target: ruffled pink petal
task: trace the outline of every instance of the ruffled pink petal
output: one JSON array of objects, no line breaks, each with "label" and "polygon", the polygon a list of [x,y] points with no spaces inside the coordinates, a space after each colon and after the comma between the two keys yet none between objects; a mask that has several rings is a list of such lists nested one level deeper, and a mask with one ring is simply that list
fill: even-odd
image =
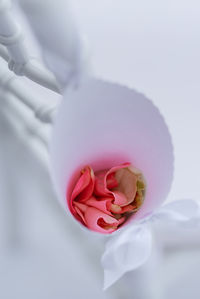
[{"label": "ruffled pink petal", "polygon": [[121,214],[122,212],[122,214],[126,212],[132,212],[136,210],[137,210],[137,206],[135,205],[127,205],[123,207],[122,208]]},{"label": "ruffled pink petal", "polygon": [[127,219],[124,217],[121,218],[117,221],[119,221],[119,225],[120,225]]},{"label": "ruffled pink petal", "polygon": [[[95,183],[94,192],[97,196],[104,196],[113,195],[114,199],[114,204],[121,205],[119,206],[124,206],[130,204],[134,199],[136,194],[137,188],[137,177],[129,167],[131,163],[123,163],[125,164],[111,168],[109,171],[105,170],[98,172],[96,175]],[[114,187],[114,190],[110,190],[113,189]]]},{"label": "ruffled pink petal", "polygon": [[96,199],[95,197],[91,197],[90,199],[85,202],[88,206],[96,208],[111,216],[112,216],[111,211],[110,213],[110,209],[112,198],[106,198]]},{"label": "ruffled pink petal", "polygon": [[[92,230],[95,231],[102,233],[107,234],[114,232],[117,228],[119,226],[120,222],[114,218],[102,212],[97,209],[89,206],[85,213],[85,219],[87,227]],[[102,221],[104,225],[103,224],[103,228],[101,225]]]},{"label": "ruffled pink petal", "polygon": [[137,189],[139,186],[137,182],[141,174],[131,167],[130,163],[125,163],[121,165],[114,167],[109,170],[105,170],[95,173],[95,177],[92,168],[87,165],[82,171],[80,177],[73,190],[70,203],[69,201],[70,209],[75,218],[85,225],[85,226],[94,231],[106,234],[114,232],[119,226],[125,222],[128,217],[126,213],[136,211],[138,207],[137,193]]},{"label": "ruffled pink petal", "polygon": [[127,163],[124,163],[118,166],[112,167],[108,172],[107,170],[107,175],[105,176],[108,176],[112,174],[112,173],[116,173],[116,171],[118,171],[120,169],[126,168],[130,166],[131,164],[129,162],[125,162]]},{"label": "ruffled pink petal", "polygon": [[127,203],[127,199],[126,197],[122,192],[118,191],[114,191],[112,192],[114,196],[114,204],[121,206],[126,205]]},{"label": "ruffled pink petal", "polygon": [[119,192],[123,193],[127,200],[127,201],[121,204],[122,207],[132,203],[134,200],[136,195],[137,189],[137,181],[138,179],[136,174],[135,173],[133,168],[129,165],[130,166],[119,169],[115,172],[115,177],[118,182],[118,186],[114,189],[113,193]]},{"label": "ruffled pink petal", "polygon": [[109,174],[108,173],[106,180],[107,187],[108,189],[112,189],[118,186],[118,183],[115,177],[115,173],[114,172]]},{"label": "ruffled pink petal", "polygon": [[84,202],[89,199],[92,195],[94,188],[94,180],[95,180],[93,171],[90,166],[86,166],[82,171],[82,173],[80,177],[73,190],[71,197],[71,202],[74,200]]},{"label": "ruffled pink petal", "polygon": [[108,189],[107,190],[106,181],[105,177],[106,179],[107,170],[105,170],[95,173],[95,182],[94,191],[95,195],[100,196],[108,196],[110,193]]},{"label": "ruffled pink petal", "polygon": [[77,202],[73,201],[75,202],[73,202],[74,206],[78,207],[80,211],[82,211],[84,214],[86,212],[87,206],[84,204]]},{"label": "ruffled pink petal", "polygon": [[81,210],[77,207],[75,206],[74,208],[76,212],[81,219],[86,226],[86,224],[85,219],[83,214]]},{"label": "ruffled pink petal", "polygon": [[113,193],[109,190],[118,186],[118,183],[115,177],[115,172],[120,169],[123,168],[125,168],[131,164],[129,163],[124,163],[124,164],[112,168],[108,171],[109,170],[98,171],[100,172],[95,173],[96,178],[95,179],[94,193],[98,196],[105,196]]}]

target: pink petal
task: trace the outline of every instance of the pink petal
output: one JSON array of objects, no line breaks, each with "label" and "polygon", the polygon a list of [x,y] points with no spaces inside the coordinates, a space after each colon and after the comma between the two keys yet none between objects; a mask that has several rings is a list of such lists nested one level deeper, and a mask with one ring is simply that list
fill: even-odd
[{"label": "pink petal", "polygon": [[110,190],[109,189],[116,187],[117,187],[118,183],[116,179],[115,178],[115,172],[120,169],[123,168],[125,168],[131,164],[129,163],[125,163],[121,165],[114,167],[109,170],[105,170],[101,171],[95,173],[96,178],[95,181],[94,193],[98,196],[105,196],[111,194]]},{"label": "pink petal", "polygon": [[111,193],[112,193],[115,199],[114,203],[119,205],[122,207],[132,203],[136,195],[137,189],[137,177],[135,173],[134,174],[133,169],[130,165],[130,163],[125,163],[121,165],[111,168],[108,172],[106,176],[107,176],[114,172],[115,174],[115,179],[117,180],[118,184]]},{"label": "pink petal", "polygon": [[115,172],[108,174],[106,179],[107,187],[108,189],[112,189],[118,186],[118,183],[115,177],[115,173],[113,173]]},{"label": "pink petal", "polygon": [[111,174],[112,173],[116,173],[116,171],[118,171],[120,169],[126,168],[130,166],[131,164],[129,162],[125,162],[127,163],[124,163],[118,166],[113,167],[107,172],[107,176]]},{"label": "pink petal", "polygon": [[121,218],[117,221],[119,221],[119,225],[120,225],[127,219],[124,217]]},{"label": "pink petal", "polygon": [[114,204],[122,206],[127,204],[127,198],[122,192],[118,191],[114,191],[112,192],[114,196]]},{"label": "pink petal", "polygon": [[95,197],[92,197],[88,200],[87,200],[86,204],[89,206],[94,207],[107,214],[111,216],[112,216],[111,212],[109,211],[110,209],[112,198],[102,198],[97,200]]},{"label": "pink petal", "polygon": [[106,234],[114,232],[118,227],[126,221],[127,216],[122,217],[123,214],[127,212],[132,212],[137,210],[137,201],[135,202],[137,191],[137,183],[139,174],[135,173],[135,169],[131,168],[130,163],[125,163],[121,165],[114,167],[109,170],[105,170],[95,173],[96,179],[90,166],[86,166],[82,171],[80,177],[74,188],[71,198],[71,211],[75,218],[85,225],[85,226],[94,231]]},{"label": "pink petal", "polygon": [[106,196],[110,194],[109,190],[108,190],[106,185],[106,181],[105,177],[106,179],[107,170],[105,170],[95,173],[95,184],[94,191],[95,195],[100,196]]},{"label": "pink petal", "polygon": [[79,208],[75,206],[74,208],[76,212],[83,222],[85,224],[86,224],[84,216],[82,212]]},{"label": "pink petal", "polygon": [[92,195],[94,188],[94,174],[92,169],[88,166],[86,166],[82,171],[82,173],[80,177],[73,190],[71,197],[71,202],[74,200],[83,202],[89,199]]},{"label": "pink petal", "polygon": [[[137,188],[137,178],[135,174],[133,172],[131,168],[129,168],[130,164],[131,163],[125,163],[121,165],[111,168],[109,171],[105,170],[96,173],[94,192],[97,196],[104,196],[113,195],[114,199],[114,204],[121,205],[119,206],[124,206],[130,204],[134,199],[136,194]],[[116,190],[111,190],[114,188]]]},{"label": "pink petal", "polygon": [[122,209],[119,205],[113,204],[111,204],[109,210],[114,214],[122,214]]},{"label": "pink petal", "polygon": [[122,214],[126,212],[132,212],[137,209],[137,206],[135,205],[127,205],[123,207],[122,208],[121,214],[122,212]]},{"label": "pink petal", "polygon": [[[111,233],[116,230],[118,226],[120,223],[119,221],[112,217],[95,208],[91,207],[90,207],[86,210],[85,215],[85,219],[87,227],[92,230],[95,231],[106,234]],[[100,223],[102,219],[107,224],[108,228],[104,228],[99,225],[98,223]]]},{"label": "pink petal", "polygon": [[74,206],[78,207],[78,208],[81,212],[85,213],[87,209],[87,206],[84,204],[74,201],[73,204]]}]

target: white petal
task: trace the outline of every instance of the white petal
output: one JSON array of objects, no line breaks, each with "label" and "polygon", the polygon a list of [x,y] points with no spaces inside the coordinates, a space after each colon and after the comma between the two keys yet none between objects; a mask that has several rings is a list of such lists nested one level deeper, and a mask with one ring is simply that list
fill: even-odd
[{"label": "white petal", "polygon": [[62,194],[61,201],[65,201],[66,188],[70,192],[72,175],[86,165],[91,165],[94,171],[111,168],[112,167],[128,161],[137,168],[141,170],[147,182],[147,189],[144,203],[141,208],[134,216],[135,219],[142,218],[160,205],[166,198],[170,189],[173,175],[173,152],[171,138],[166,124],[158,109],[143,95],[127,87],[116,84],[95,79],[88,79],[78,90],[67,92],[60,106],[54,128],[52,133],[51,154],[52,170],[55,183]]},{"label": "white petal", "polygon": [[168,224],[174,223],[175,224],[183,224],[189,225],[194,224],[191,226],[195,227],[199,223],[200,225],[200,204],[198,201],[190,199],[183,199],[181,200],[177,200],[167,204],[162,207],[153,215],[153,219],[159,220],[163,223]]},{"label": "white petal", "polygon": [[102,257],[102,263],[104,270],[104,289],[106,289],[118,280],[123,274],[127,272],[135,269],[139,267],[145,263],[148,259],[151,253],[152,241],[151,231],[143,224],[135,226],[132,226],[111,238],[106,245],[105,251]]}]

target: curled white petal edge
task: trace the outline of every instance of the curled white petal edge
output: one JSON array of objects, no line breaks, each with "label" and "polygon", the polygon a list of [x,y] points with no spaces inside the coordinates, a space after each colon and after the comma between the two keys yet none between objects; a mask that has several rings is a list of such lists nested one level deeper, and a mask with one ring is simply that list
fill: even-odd
[{"label": "curled white petal edge", "polygon": [[152,243],[152,239],[151,230],[144,224],[142,225],[135,225],[122,232],[122,233],[115,236],[106,244],[106,248],[104,253],[102,257],[102,263],[104,270],[104,290],[105,290],[117,281],[121,277],[127,272],[135,269],[139,267],[145,263],[148,259],[151,253]]},{"label": "curled white petal edge", "polygon": [[196,228],[198,223],[200,228],[200,201],[189,199],[180,200],[174,201],[165,205],[159,209],[152,215],[135,225],[131,226],[114,236],[108,241],[101,261],[104,269],[104,291],[108,288],[124,275],[126,272],[137,269],[144,264],[149,258],[151,254],[152,244],[152,236],[149,223],[157,221],[161,221],[165,223],[186,224],[191,228]]},{"label": "curled white petal edge", "polygon": [[200,201],[191,199],[180,199],[182,200],[177,200],[169,203],[161,207],[157,212],[152,215],[151,220],[152,221],[162,221],[162,223],[171,223],[182,224],[184,223],[192,228],[192,224],[195,223],[200,225]]}]

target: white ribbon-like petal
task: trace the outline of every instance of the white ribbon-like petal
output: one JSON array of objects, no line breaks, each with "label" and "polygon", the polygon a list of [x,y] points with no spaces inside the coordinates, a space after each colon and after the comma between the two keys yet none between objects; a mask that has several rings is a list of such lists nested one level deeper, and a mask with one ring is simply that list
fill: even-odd
[{"label": "white ribbon-like petal", "polygon": [[130,227],[126,230],[116,235],[106,244],[106,248],[102,258],[102,263],[104,270],[104,290],[111,286],[114,283],[125,273],[129,271],[133,270],[137,268],[146,262],[149,257],[151,252],[152,242],[152,238],[150,228],[149,230],[145,224],[141,225],[134,225]]},{"label": "white ribbon-like petal", "polygon": [[136,269],[144,264],[148,259],[150,257],[152,245],[152,238],[150,226],[152,222],[172,225],[180,226],[184,229],[185,228],[194,229],[200,226],[200,202],[189,199],[185,199],[181,200],[178,200],[165,205],[156,212],[134,225],[130,226],[123,230],[118,232],[107,242],[105,251],[102,257],[102,263],[104,270],[104,290],[108,288],[127,272]]},{"label": "white ribbon-like petal", "polygon": [[162,207],[152,216],[151,220],[156,221],[160,221],[165,224],[173,224],[180,225],[184,227],[192,228],[196,228],[200,223],[200,202],[190,199],[184,199],[175,201],[172,202],[167,204]]}]

